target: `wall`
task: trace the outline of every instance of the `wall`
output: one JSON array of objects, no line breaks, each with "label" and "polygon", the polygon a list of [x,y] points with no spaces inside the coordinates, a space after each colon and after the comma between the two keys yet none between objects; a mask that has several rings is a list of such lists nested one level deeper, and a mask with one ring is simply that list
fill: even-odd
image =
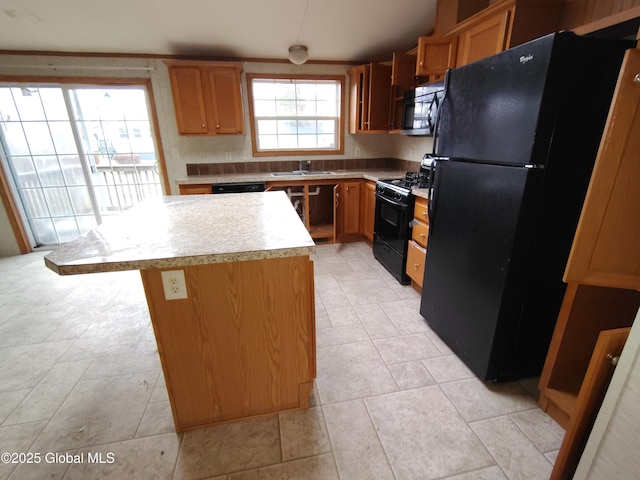
[{"label": "wall", "polygon": [[[171,193],[177,193],[177,180],[186,176],[186,163],[218,163],[229,162],[228,157],[234,162],[281,160],[297,160],[299,157],[251,157],[251,140],[248,113],[245,73],[281,73],[345,75],[345,101],[348,109],[348,86],[347,65],[331,65],[307,64],[300,66],[284,63],[245,62],[242,80],[246,135],[199,137],[178,135],[167,68],[161,60],[145,58],[121,58],[68,56],[0,55],[0,81],[7,76],[48,76],[107,78],[147,78],[151,81],[159,127],[161,143],[165,158]],[[320,159],[355,159],[355,150],[359,149],[361,158],[375,158],[388,157],[419,162],[424,153],[431,150],[430,139],[422,137],[410,138],[401,135],[379,134],[368,134],[352,135],[345,133],[344,155],[304,157],[309,160]],[[10,226],[6,222],[6,212],[2,211],[0,215],[0,246],[15,242]],[[349,125],[346,120],[344,127],[346,132]],[[13,251],[11,245],[7,251]]]}]

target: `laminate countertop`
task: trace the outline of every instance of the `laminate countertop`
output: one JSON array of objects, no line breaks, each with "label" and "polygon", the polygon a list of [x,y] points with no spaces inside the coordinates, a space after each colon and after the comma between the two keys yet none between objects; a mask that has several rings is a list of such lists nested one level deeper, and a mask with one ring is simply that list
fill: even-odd
[{"label": "laminate countertop", "polygon": [[80,238],[60,246],[45,256],[46,267],[61,275],[177,267],[309,255],[315,251],[315,244],[283,191],[218,195],[166,196],[149,199],[114,217],[106,217],[105,222]]},{"label": "laminate countertop", "polygon": [[178,185],[243,182],[253,181],[276,182],[332,180],[338,181],[348,179],[364,179],[372,181],[376,181],[380,179],[388,179],[403,178],[406,172],[397,170],[379,170],[338,170],[330,172],[312,171],[304,175],[298,175],[291,172],[276,172],[278,175],[268,172],[229,174],[209,175],[196,175],[179,178],[175,181]]}]

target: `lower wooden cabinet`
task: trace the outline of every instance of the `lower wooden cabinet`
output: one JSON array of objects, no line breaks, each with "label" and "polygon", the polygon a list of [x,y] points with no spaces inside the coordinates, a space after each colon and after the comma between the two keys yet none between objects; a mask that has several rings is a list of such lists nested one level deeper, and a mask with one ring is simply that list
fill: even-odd
[{"label": "lower wooden cabinet", "polygon": [[422,247],[412,240],[408,244],[406,271],[407,275],[419,286],[422,287],[426,257],[426,249]]},{"label": "lower wooden cabinet", "polygon": [[407,261],[405,270],[408,276],[412,279],[414,286],[422,288],[426,258],[426,249],[428,238],[429,227],[428,208],[428,202],[425,198],[418,197],[415,202],[412,234],[412,238],[408,243]]},{"label": "lower wooden cabinet", "polygon": [[375,221],[376,189],[376,182],[370,181],[366,181],[364,184],[362,205],[363,219],[363,233],[366,239],[372,242],[373,241]]},{"label": "lower wooden cabinet", "polygon": [[180,184],[179,187],[179,193],[182,195],[205,194],[212,194],[212,184]]}]

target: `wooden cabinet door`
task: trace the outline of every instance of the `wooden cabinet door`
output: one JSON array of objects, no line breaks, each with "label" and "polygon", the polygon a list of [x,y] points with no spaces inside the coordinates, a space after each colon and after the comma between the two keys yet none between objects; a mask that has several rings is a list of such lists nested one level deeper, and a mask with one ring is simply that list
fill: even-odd
[{"label": "wooden cabinet door", "polygon": [[360,206],[361,184],[360,182],[343,182],[341,186],[341,191],[342,193],[340,198],[342,207],[342,234],[357,234],[361,232],[360,221]]},{"label": "wooden cabinet door", "polygon": [[416,64],[416,76],[437,76],[444,75],[447,69],[455,68],[458,45],[458,36],[433,36],[419,37]]},{"label": "wooden cabinet door", "polygon": [[370,79],[369,77],[368,120],[366,126],[366,130],[371,131],[390,131],[389,119],[391,88],[391,66],[375,63],[371,63],[369,70]]},{"label": "wooden cabinet door", "polygon": [[416,83],[415,75],[416,77],[416,56],[399,52],[394,52],[392,59],[392,68],[391,85],[394,86],[401,87],[401,89],[407,90],[415,87]]},{"label": "wooden cabinet door", "polygon": [[564,480],[572,478],[594,422],[612,378],[617,360],[621,354],[631,328],[621,328],[600,332],[590,362],[577,398],[576,404],[551,475],[550,480]]},{"label": "wooden cabinet door", "polygon": [[172,67],[169,70],[178,129],[179,134],[206,134],[208,130],[206,109],[202,83],[201,69],[194,67]]},{"label": "wooden cabinet door", "polygon": [[476,24],[461,32],[458,41],[458,48],[456,66],[461,66],[495,54],[504,50],[508,47],[509,43],[513,13],[513,8],[500,11],[483,21]]},{"label": "wooden cabinet door", "polygon": [[364,184],[363,203],[363,235],[369,240],[373,242],[375,218],[375,208],[376,198],[375,194],[376,190],[376,182],[369,181]]},{"label": "wooden cabinet door", "polygon": [[564,281],[640,290],[640,187],[640,162],[638,157],[640,150],[640,49],[628,50],[624,60],[585,201],[565,273]]},{"label": "wooden cabinet door", "polygon": [[221,134],[240,134],[244,133],[244,127],[242,103],[240,80],[240,74],[238,69],[230,68],[213,68],[206,71],[204,93],[209,117],[212,123],[209,127],[210,133]]},{"label": "wooden cabinet door", "polygon": [[370,66],[366,65],[360,65],[349,69],[350,85],[350,101],[349,124],[349,133],[353,134],[360,133],[365,129],[365,123],[368,117],[368,106],[369,86],[368,82],[369,76],[368,71]]}]

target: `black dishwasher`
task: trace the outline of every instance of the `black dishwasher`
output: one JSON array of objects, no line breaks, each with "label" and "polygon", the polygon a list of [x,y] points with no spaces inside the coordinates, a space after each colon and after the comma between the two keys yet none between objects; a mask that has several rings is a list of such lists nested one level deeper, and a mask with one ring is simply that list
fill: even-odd
[{"label": "black dishwasher", "polygon": [[231,182],[229,183],[216,183],[212,184],[212,193],[215,194],[237,193],[250,192],[263,192],[266,190],[266,186],[265,182]]}]

